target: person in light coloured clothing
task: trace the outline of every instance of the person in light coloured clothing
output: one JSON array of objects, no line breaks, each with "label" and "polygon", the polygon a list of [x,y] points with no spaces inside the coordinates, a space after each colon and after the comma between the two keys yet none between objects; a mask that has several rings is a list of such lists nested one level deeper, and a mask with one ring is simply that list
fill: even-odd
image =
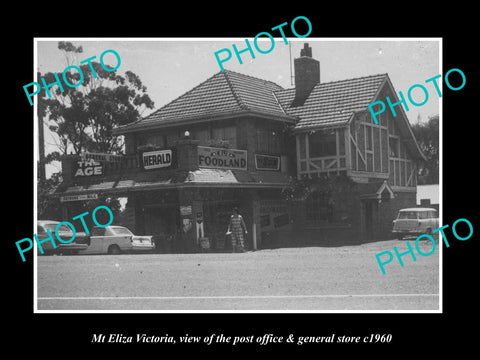
[{"label": "person in light coloured clothing", "polygon": [[244,231],[246,236],[248,233],[243,217],[239,213],[238,207],[235,207],[231,216],[226,235],[231,235],[232,252],[236,252],[237,249],[240,252],[245,252],[244,243]]}]

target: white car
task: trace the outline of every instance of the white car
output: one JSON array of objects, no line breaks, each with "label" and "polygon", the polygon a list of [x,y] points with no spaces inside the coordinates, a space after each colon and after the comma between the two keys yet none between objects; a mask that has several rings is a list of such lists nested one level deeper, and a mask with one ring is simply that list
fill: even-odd
[{"label": "white car", "polygon": [[436,208],[407,208],[405,209],[401,209],[398,214],[397,219],[393,221],[393,228],[392,232],[400,239],[410,235],[432,234],[432,231],[439,227],[439,221]]},{"label": "white car", "polygon": [[114,225],[103,228],[97,226],[92,228],[91,235],[83,241],[89,246],[83,250],[79,250],[77,254],[119,254],[123,252],[147,252],[151,251],[156,247],[152,240],[152,236],[136,236],[126,227]]}]

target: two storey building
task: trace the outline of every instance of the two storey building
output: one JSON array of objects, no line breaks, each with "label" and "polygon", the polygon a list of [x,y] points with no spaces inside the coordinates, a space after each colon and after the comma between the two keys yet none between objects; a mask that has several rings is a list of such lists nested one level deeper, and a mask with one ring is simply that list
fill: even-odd
[{"label": "two storey building", "polygon": [[[74,216],[77,202],[102,192],[127,198],[128,227],[136,233],[154,235],[167,251],[198,251],[203,238],[208,238],[212,249],[226,249],[225,234],[232,208],[238,206],[250,230],[247,243],[251,249],[283,245],[353,243],[389,236],[393,219],[399,208],[416,205],[416,164],[423,156],[417,144],[405,113],[400,109],[395,119],[388,111],[382,114],[378,125],[373,122],[367,107],[372,102],[389,97],[396,100],[396,92],[387,74],[324,83],[320,82],[320,64],[312,55],[311,48],[306,44],[299,57],[295,59],[295,87],[287,90],[272,82],[228,70],[218,73],[148,116],[130,124],[115,129],[114,133],[125,137],[125,156],[84,154],[83,159],[69,158],[63,161],[64,182],[56,194],[64,199],[64,213],[65,217]],[[302,187],[301,195],[285,196],[291,186]],[[89,176],[84,176],[87,170],[80,167],[91,168]]]}]

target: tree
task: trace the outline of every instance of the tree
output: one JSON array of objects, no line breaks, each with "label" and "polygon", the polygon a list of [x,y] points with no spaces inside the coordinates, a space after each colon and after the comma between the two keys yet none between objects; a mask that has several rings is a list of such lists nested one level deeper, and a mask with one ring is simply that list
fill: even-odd
[{"label": "tree", "polygon": [[[58,42],[58,49],[63,52],[68,66],[75,65],[81,69],[81,73],[72,68],[65,74],[66,82],[77,85],[73,87],[67,86],[63,78],[63,73],[56,73],[49,72],[43,75],[38,72],[38,79],[43,78],[47,84],[54,84],[57,77],[62,83],[63,93],[58,85],[49,88],[50,98],[43,86],[37,96],[38,108],[40,147],[38,194],[38,211],[39,219],[49,215],[53,218],[60,218],[59,201],[49,197],[50,193],[60,184],[62,179],[60,173],[53,174],[50,179],[45,179],[45,165],[54,160],[60,160],[63,155],[72,154],[79,154],[84,151],[119,154],[123,152],[123,137],[112,136],[112,131],[115,127],[133,122],[139,119],[145,110],[154,108],[154,104],[147,93],[147,89],[136,74],[128,70],[122,75],[116,70],[104,64],[107,70],[99,63],[94,61],[80,65],[77,57],[84,49],[76,46],[69,42]],[[58,150],[45,156],[43,138],[43,124],[47,121],[55,121],[56,125],[54,130],[58,138],[57,145]],[[119,212],[120,206],[118,199],[111,197],[102,197],[94,203],[83,204],[84,208],[92,210],[92,206],[101,204],[109,206],[115,214]]]},{"label": "tree", "polygon": [[[62,81],[63,91],[57,86],[51,87],[52,97],[50,98],[43,86],[38,96],[39,106],[45,118],[46,114],[50,120],[54,120],[58,125],[57,133],[59,141],[58,146],[61,154],[73,153],[78,154],[84,151],[120,154],[123,150],[123,137],[112,136],[113,128],[133,122],[139,119],[144,110],[153,108],[154,104],[147,93],[147,89],[136,74],[131,71],[125,71],[124,77],[107,65],[105,70],[100,63],[94,61],[81,65],[75,64],[81,69],[81,73],[72,69],[65,73],[66,82],[77,85],[69,88],[63,81],[63,73],[47,73],[42,76],[47,84],[53,84],[56,80],[56,76]],[[77,63],[77,54],[83,52],[82,47],[77,47],[69,42],[59,42],[58,47],[65,55],[67,66]]]},{"label": "tree", "polygon": [[338,194],[346,192],[353,188],[355,185],[354,181],[349,177],[345,175],[340,175],[324,173],[320,175],[309,178],[307,177],[299,179],[295,177],[291,177],[288,184],[282,189],[282,194],[285,200],[289,201],[306,199],[313,191],[325,192],[331,194]]},{"label": "tree", "polygon": [[419,122],[412,126],[413,132],[422,151],[426,157],[426,161],[423,161],[420,165],[418,183],[421,184],[439,184],[439,116],[437,113],[436,115],[430,116],[428,121],[424,123]]}]

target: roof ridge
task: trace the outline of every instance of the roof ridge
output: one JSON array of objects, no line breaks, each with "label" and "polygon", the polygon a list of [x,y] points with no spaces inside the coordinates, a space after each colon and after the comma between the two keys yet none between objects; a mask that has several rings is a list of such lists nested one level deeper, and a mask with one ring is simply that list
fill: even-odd
[{"label": "roof ridge", "polygon": [[225,71],[224,74],[224,76],[230,89],[232,93],[232,94],[237,102],[237,103],[241,109],[246,109],[246,110],[250,109],[248,107],[241,98],[239,94],[235,91],[234,86],[231,80],[227,74],[227,71]]},{"label": "roof ridge", "polygon": [[225,70],[225,74],[227,72],[251,78],[272,84],[280,88],[280,89],[273,91],[277,91],[285,88],[282,87],[282,86],[270,80],[268,80],[251,75],[242,73],[236,71],[230,70]]},{"label": "roof ridge", "polygon": [[316,85],[321,84],[329,84],[333,83],[344,82],[348,81],[365,79],[374,77],[387,76],[388,76],[388,73],[379,73],[381,74],[376,74],[359,77],[352,78],[340,80],[335,80],[327,82],[319,83]]},{"label": "roof ridge", "polygon": [[[317,83],[314,87],[321,86],[327,84],[332,84],[350,81],[354,80],[358,80],[370,78],[375,77],[381,77],[387,76],[388,78],[388,73],[379,73],[381,74],[376,74],[359,77],[339,80],[335,80],[326,82],[321,82]],[[276,92],[286,91],[291,90],[289,91],[295,90],[295,87],[290,87],[292,88],[288,88],[277,90],[273,90]]]},{"label": "roof ridge", "polygon": [[280,101],[279,102],[277,95],[276,97],[275,91],[272,90],[272,94],[275,99],[276,102],[279,106],[282,111],[285,115],[288,115]]}]

